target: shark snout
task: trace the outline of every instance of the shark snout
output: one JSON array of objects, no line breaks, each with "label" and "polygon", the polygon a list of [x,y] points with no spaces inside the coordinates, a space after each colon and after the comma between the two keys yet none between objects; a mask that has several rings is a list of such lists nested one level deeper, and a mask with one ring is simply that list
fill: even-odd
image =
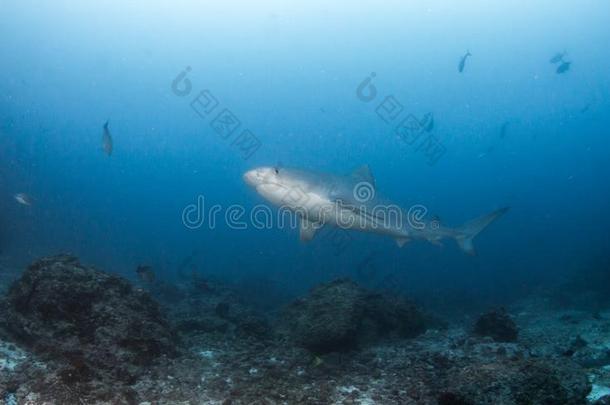
[{"label": "shark snout", "polygon": [[262,167],[254,169],[248,171],[243,175],[243,179],[245,183],[253,187],[255,187],[268,182],[273,182],[275,178],[275,173],[273,168],[265,167]]},{"label": "shark snout", "polygon": [[243,174],[243,178],[244,182],[250,186],[256,187],[255,186],[257,185],[257,180],[258,176],[257,175],[256,170],[251,170],[249,171],[248,171]]}]

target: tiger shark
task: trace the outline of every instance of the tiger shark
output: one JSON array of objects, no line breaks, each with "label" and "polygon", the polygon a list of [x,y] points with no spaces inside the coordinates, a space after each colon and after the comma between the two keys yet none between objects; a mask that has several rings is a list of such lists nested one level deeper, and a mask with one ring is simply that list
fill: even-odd
[{"label": "tiger shark", "polygon": [[377,192],[374,178],[368,166],[363,166],[347,176],[320,173],[296,169],[275,167],[260,167],[246,172],[243,176],[244,181],[266,200],[282,209],[295,213],[300,221],[300,240],[307,241],[313,239],[318,229],[327,224],[346,229],[389,236],[395,239],[400,248],[411,240],[423,240],[439,245],[444,238],[454,239],[463,251],[471,255],[476,254],[472,240],[488,226],[507,211],[508,207],[499,209],[454,228],[445,226],[435,219],[431,220],[425,218],[426,208],[421,205],[416,205],[407,210],[402,208],[383,197]]}]

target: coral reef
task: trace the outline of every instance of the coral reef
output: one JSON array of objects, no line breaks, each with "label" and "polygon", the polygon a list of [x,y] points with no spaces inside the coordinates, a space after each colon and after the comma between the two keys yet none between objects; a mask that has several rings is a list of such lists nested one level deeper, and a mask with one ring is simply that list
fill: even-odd
[{"label": "coral reef", "polygon": [[346,280],[338,280],[330,283],[321,285],[313,289],[308,297],[297,300],[288,307],[284,315],[285,329],[288,336],[299,345],[317,352],[326,352],[344,350],[352,347],[356,344],[358,331],[361,325],[364,312],[364,292],[355,284]]},{"label": "coral reef", "polygon": [[[562,362],[553,363],[537,359],[499,359],[490,362],[486,361],[481,364],[470,364],[456,370],[452,370],[452,376],[448,381],[447,391],[441,395],[441,403],[452,404],[460,403],[471,404],[496,403],[533,404],[582,404],[590,389],[586,376],[580,372],[572,363],[568,365]],[[448,402],[447,398],[454,398]]]},{"label": "coral reef", "polygon": [[285,334],[297,344],[317,353],[325,353],[352,349],[360,343],[373,341],[392,334],[399,337],[413,337],[425,332],[425,319],[422,313],[413,305],[402,299],[384,296],[368,292],[349,280],[340,279],[315,287],[307,297],[298,299],[286,308],[283,319],[284,323],[283,328]]},{"label": "coral reef", "polygon": [[160,305],[146,292],[131,286],[127,280],[81,265],[74,257],[60,256],[40,260],[29,267],[10,289],[0,311],[0,403],[74,403],[163,404],[186,403],[234,404],[260,403],[380,404],[564,404],[607,403],[610,383],[610,364],[604,356],[610,345],[609,313],[557,312],[533,303],[523,304],[527,311],[511,308],[512,318],[504,311],[493,311],[480,317],[481,333],[474,333],[466,317],[444,325],[403,298],[373,293],[343,278],[313,288],[310,294],[288,305],[273,323],[244,304],[235,291],[219,282],[200,279],[185,285],[174,285],[158,280],[150,288]]},{"label": "coral reef", "polygon": [[610,389],[606,387],[601,387],[594,385],[591,393],[588,398],[592,401],[594,405],[610,405]]},{"label": "coral reef", "polygon": [[[159,299],[164,310],[168,315],[174,330],[183,338],[188,339],[201,334],[215,333],[223,336],[250,337],[257,339],[263,339],[269,337],[272,333],[268,320],[262,315],[245,305],[235,292],[220,282],[195,278],[190,283],[173,286],[173,290],[169,297],[165,294],[159,294],[157,285],[152,287],[153,292]],[[164,291],[168,291],[168,287],[164,287]]]},{"label": "coral reef", "polygon": [[488,336],[499,342],[513,342],[517,340],[518,334],[517,326],[507,313],[505,309],[501,309],[492,311],[482,315],[476,320],[473,330],[473,334],[480,336]]},{"label": "coral reef", "polygon": [[21,345],[31,350],[42,359],[61,361],[62,365],[57,374],[63,383],[72,385],[90,383],[94,378],[130,384],[157,358],[175,353],[175,340],[168,325],[157,304],[146,292],[135,289],[125,279],[83,266],[73,257],[64,255],[46,258],[33,263],[11,287],[7,295],[2,323],[7,334]]}]

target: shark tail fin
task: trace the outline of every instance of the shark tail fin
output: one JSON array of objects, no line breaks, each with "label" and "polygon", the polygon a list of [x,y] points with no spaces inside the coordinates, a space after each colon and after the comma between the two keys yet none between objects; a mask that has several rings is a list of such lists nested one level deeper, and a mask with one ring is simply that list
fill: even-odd
[{"label": "shark tail fin", "polygon": [[509,210],[509,207],[504,207],[493,212],[468,222],[457,229],[456,232],[455,238],[460,248],[466,253],[474,256],[476,253],[473,243],[473,239],[490,224]]}]

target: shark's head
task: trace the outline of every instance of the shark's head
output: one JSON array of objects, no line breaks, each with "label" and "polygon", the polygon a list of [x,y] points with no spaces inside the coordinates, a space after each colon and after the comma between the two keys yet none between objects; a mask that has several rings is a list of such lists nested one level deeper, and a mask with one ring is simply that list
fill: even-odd
[{"label": "shark's head", "polygon": [[322,197],[311,192],[311,179],[306,176],[304,172],[288,168],[270,167],[259,167],[246,172],[243,176],[245,183],[254,188],[256,192],[268,201],[279,206],[292,209],[305,209],[304,204],[308,202],[313,204],[315,202],[319,204]]},{"label": "shark's head", "polygon": [[276,167],[260,167],[248,171],[243,175],[243,179],[248,185],[252,187],[263,197],[274,204],[281,205],[285,203],[284,199],[289,191],[294,185],[290,177],[285,175],[284,170]]},{"label": "shark's head", "polygon": [[244,173],[243,178],[246,183],[250,186],[256,188],[259,186],[264,184],[279,183],[279,169],[271,167],[260,167],[248,171]]}]

